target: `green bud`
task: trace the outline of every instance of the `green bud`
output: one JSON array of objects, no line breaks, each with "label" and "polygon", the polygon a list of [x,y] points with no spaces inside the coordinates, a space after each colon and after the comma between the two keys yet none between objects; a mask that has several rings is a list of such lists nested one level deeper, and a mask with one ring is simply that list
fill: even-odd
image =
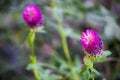
[{"label": "green bud", "polygon": [[95,59],[92,57],[88,55],[86,55],[83,60],[84,60],[84,64],[89,68],[93,68],[93,64]]}]

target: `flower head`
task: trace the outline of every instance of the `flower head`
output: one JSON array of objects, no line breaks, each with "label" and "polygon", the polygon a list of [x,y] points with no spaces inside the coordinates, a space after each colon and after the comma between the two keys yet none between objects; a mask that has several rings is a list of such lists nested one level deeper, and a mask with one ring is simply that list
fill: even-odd
[{"label": "flower head", "polygon": [[43,25],[44,21],[43,16],[40,10],[37,6],[33,5],[29,5],[28,7],[27,5],[23,11],[22,15],[24,20],[29,26],[31,28],[33,28],[38,27]]},{"label": "flower head", "polygon": [[103,42],[97,33],[93,30],[86,30],[86,31],[82,33],[81,40],[80,40],[82,44],[85,49],[85,51],[89,54],[94,57],[98,57],[101,56],[103,49],[104,45],[103,47]]}]

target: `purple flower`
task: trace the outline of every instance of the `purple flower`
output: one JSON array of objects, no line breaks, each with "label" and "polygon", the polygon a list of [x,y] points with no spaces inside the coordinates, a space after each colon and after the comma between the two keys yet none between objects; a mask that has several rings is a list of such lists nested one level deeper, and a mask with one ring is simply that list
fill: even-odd
[{"label": "purple flower", "polygon": [[103,47],[103,42],[97,33],[93,30],[86,30],[86,31],[82,33],[81,40],[80,40],[82,44],[85,49],[85,51],[88,55],[89,54],[94,57],[98,57],[101,56],[104,46]]},{"label": "purple flower", "polygon": [[29,5],[28,7],[27,5],[23,11],[22,15],[24,20],[29,26],[30,28],[34,28],[42,26],[44,22],[44,19],[42,14],[40,10],[37,6],[33,5]]}]

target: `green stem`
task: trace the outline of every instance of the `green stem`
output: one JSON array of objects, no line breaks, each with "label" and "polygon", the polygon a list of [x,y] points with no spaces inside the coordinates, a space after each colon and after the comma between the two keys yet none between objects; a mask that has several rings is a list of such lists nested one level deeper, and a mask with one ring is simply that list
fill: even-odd
[{"label": "green stem", "polygon": [[94,80],[94,73],[91,69],[92,79],[93,80]]},{"label": "green stem", "polygon": [[65,34],[60,21],[58,22],[60,35],[61,36],[62,44],[64,51],[66,57],[69,62],[69,64],[72,64],[72,62],[69,52],[67,43],[66,38],[67,38]]},{"label": "green stem", "polygon": [[73,63],[72,65],[72,61],[70,55],[70,54],[67,43],[67,39],[66,41],[67,38],[64,32],[64,30],[62,26],[62,22],[59,20],[58,19],[59,31],[61,38],[63,48],[65,55],[66,59],[67,57],[68,63],[71,69],[71,73],[73,74],[74,78],[74,80],[80,80],[80,79],[77,74],[76,72],[72,67]]},{"label": "green stem", "polygon": [[37,80],[41,80],[41,79],[39,75],[37,70],[36,63],[37,63],[36,56],[30,56],[31,63],[35,65],[33,68],[33,72],[36,79]]},{"label": "green stem", "polygon": [[[31,54],[30,59],[32,64],[36,65],[36,64],[37,62],[34,49],[34,45],[35,35],[35,31],[32,29],[31,29],[29,34],[28,37],[28,41],[29,45],[31,48]],[[41,80],[41,79],[38,73],[37,68],[36,66],[34,67],[33,68],[33,72],[36,79],[37,80]]]}]

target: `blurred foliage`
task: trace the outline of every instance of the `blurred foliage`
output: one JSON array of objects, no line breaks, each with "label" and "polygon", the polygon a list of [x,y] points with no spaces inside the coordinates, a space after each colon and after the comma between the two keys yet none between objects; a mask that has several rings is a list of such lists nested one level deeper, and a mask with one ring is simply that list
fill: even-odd
[{"label": "blurred foliage", "polygon": [[[26,68],[29,62],[28,56],[30,55],[30,49],[27,44],[26,41],[29,29],[25,23],[24,22],[21,15],[22,11],[26,5],[33,4],[34,4],[40,7],[41,11],[44,15],[45,21],[44,27],[45,33],[41,33],[37,32],[36,34],[35,45],[35,52],[39,62],[38,66],[42,66],[46,70],[45,73],[47,75],[50,73],[54,73],[51,77],[55,79],[54,74],[64,74],[66,75],[61,75],[66,78],[66,80],[72,75],[68,73],[69,69],[66,62],[61,45],[60,34],[59,36],[58,29],[58,23],[57,19],[60,19],[62,21],[62,25],[64,28],[65,33],[67,37],[67,40],[70,52],[73,60],[75,64],[73,68],[77,70],[81,69],[83,66],[83,61],[82,61],[84,54],[83,55],[83,50],[80,43],[80,36],[81,32],[86,30],[87,29],[93,29],[99,33],[104,41],[105,49],[105,50],[109,50],[113,53],[111,57],[108,57],[104,63],[96,63],[95,68],[96,66],[97,70],[102,74],[100,76],[96,75],[96,80],[119,80],[120,78],[120,61],[119,63],[120,55],[120,22],[120,0],[0,0],[0,80],[35,80],[32,72],[26,70]],[[60,56],[54,60],[54,56],[57,52]],[[46,64],[42,64],[42,62],[51,64],[50,66],[46,68]],[[85,74],[85,78],[87,78],[89,73],[83,73]],[[57,65],[54,69],[51,65]],[[27,69],[31,69],[30,65]],[[60,73],[54,70],[57,69]],[[52,72],[52,70],[54,71],[56,72]],[[62,77],[57,76],[60,78]],[[77,54],[77,59],[76,57]]]}]

